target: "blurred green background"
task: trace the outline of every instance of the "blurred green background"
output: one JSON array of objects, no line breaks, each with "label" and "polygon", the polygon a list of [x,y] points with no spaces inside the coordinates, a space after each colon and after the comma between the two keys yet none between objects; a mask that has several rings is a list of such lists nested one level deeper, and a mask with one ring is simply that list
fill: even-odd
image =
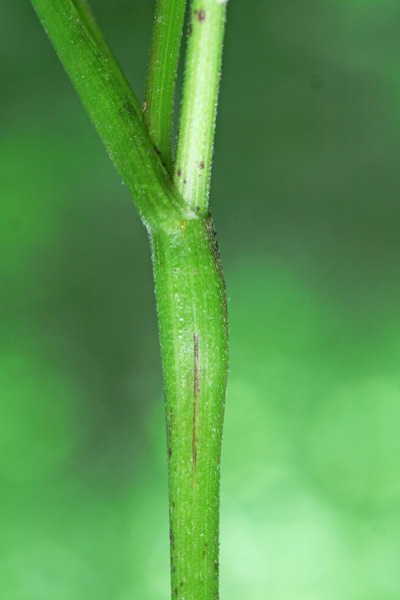
[{"label": "blurred green background", "polygon": [[[221,525],[221,598],[232,600],[398,600],[400,596],[400,258],[400,7],[394,0],[271,0],[266,2],[230,0],[212,187],[212,205],[227,282],[231,330],[231,364],[223,450]],[[146,235],[127,192],[91,126],[28,1],[0,1],[0,111],[0,596],[1,600],[166,600],[169,595],[167,480],[162,382],[149,248]],[[146,0],[91,0],[92,7],[137,94],[142,100],[154,5]]]}]

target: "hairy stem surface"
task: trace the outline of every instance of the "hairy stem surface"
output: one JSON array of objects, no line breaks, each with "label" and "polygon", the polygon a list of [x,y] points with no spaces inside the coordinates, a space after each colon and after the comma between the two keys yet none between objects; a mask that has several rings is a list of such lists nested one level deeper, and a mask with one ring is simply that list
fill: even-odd
[{"label": "hairy stem surface", "polygon": [[115,77],[117,77],[126,93],[129,97],[133,107],[134,107],[138,116],[141,116],[141,109],[140,104],[133,92],[121,69],[119,64],[115,56],[108,45],[94,17],[86,0],[73,0],[73,4],[82,22],[91,36],[96,42],[101,49],[102,55],[106,60],[113,71]]},{"label": "hairy stem surface", "polygon": [[[154,35],[152,57],[162,56],[167,66],[168,49],[172,49],[171,64],[164,82],[161,71],[154,70],[154,78],[148,82],[149,113],[146,121],[150,136],[144,126],[138,102],[90,13],[85,0],[31,0],[83,103],[110,155],[130,191],[149,234],[151,244],[164,375],[167,425],[170,509],[171,571],[172,598],[180,600],[216,600],[218,596],[219,491],[221,442],[228,363],[228,327],[225,287],[211,219],[207,209],[207,197],[225,10],[218,0],[194,0],[192,7],[192,27],[187,60],[175,184],[162,164],[170,146],[173,93],[172,79],[176,72],[176,57],[179,50],[178,30],[183,18],[183,0],[159,0],[158,10],[169,18]],[[162,141],[158,152],[154,148],[152,122]],[[168,89],[163,96],[157,87],[165,85]]]},{"label": "hairy stem surface", "polygon": [[193,0],[191,7],[188,43],[178,141],[174,170],[174,181],[177,188],[193,210],[205,216],[208,209],[208,194],[211,171],[216,113],[219,86],[226,4],[217,0]]},{"label": "hairy stem surface", "polygon": [[158,0],[156,8],[145,93],[144,122],[149,135],[169,173],[172,169],[172,127],[176,76],[185,10],[186,0]]},{"label": "hairy stem surface", "polygon": [[228,328],[225,287],[211,219],[196,218],[178,222],[170,230],[154,231],[152,237],[153,259],[165,386],[169,467],[171,570],[172,599],[217,600],[218,594],[219,484],[220,480],[220,460],[224,406],[228,366]]},{"label": "hairy stem surface", "polygon": [[125,80],[116,60],[110,60],[110,51],[105,41],[99,43],[100,32],[96,29],[96,36],[93,29],[94,18],[82,18],[83,4],[74,0],[31,0],[33,5],[94,125],[103,141],[112,160],[120,173],[133,197],[142,219],[147,227],[169,219],[177,212],[185,212],[188,207],[172,189],[172,185],[148,136],[136,108],[139,104]]}]

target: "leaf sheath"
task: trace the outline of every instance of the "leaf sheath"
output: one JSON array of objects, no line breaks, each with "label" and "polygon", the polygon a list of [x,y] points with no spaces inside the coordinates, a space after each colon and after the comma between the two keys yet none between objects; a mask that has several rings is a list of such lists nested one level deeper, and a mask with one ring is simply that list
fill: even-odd
[{"label": "leaf sheath", "polygon": [[220,260],[215,242],[211,219],[192,219],[178,223],[169,233],[161,232],[152,237],[153,260],[165,387],[169,472],[171,571],[172,599],[214,600],[218,599],[218,564],[220,459],[225,396],[228,367],[228,325],[225,289]]}]

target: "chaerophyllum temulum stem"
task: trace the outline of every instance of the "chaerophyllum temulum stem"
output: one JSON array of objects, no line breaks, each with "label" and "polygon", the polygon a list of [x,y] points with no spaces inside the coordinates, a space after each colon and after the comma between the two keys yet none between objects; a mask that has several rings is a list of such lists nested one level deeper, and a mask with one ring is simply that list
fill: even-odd
[{"label": "chaerophyllum temulum stem", "polygon": [[142,109],[98,27],[85,0],[31,0],[34,7],[102,140],[131,193],[149,235],[151,246],[164,377],[169,475],[169,500],[172,598],[183,600],[216,600],[218,596],[220,456],[228,364],[228,322],[224,280],[211,217],[208,207],[208,198],[225,16],[225,3],[218,0],[193,0],[190,5],[188,43],[179,132],[175,160],[170,149],[176,73],[186,4],[186,0],[158,0],[152,40],[144,105]]}]

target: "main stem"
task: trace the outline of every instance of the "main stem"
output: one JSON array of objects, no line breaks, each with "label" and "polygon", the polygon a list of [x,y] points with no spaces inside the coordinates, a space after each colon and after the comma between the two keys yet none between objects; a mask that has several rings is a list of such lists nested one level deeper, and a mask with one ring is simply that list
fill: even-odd
[{"label": "main stem", "polygon": [[219,564],[219,496],[221,443],[228,364],[228,328],[225,286],[211,218],[204,219],[195,215],[191,219],[176,221],[170,228],[153,231],[152,242],[154,272],[164,375],[167,424],[169,479],[171,573],[172,598],[183,600],[216,600],[218,596]]}]

